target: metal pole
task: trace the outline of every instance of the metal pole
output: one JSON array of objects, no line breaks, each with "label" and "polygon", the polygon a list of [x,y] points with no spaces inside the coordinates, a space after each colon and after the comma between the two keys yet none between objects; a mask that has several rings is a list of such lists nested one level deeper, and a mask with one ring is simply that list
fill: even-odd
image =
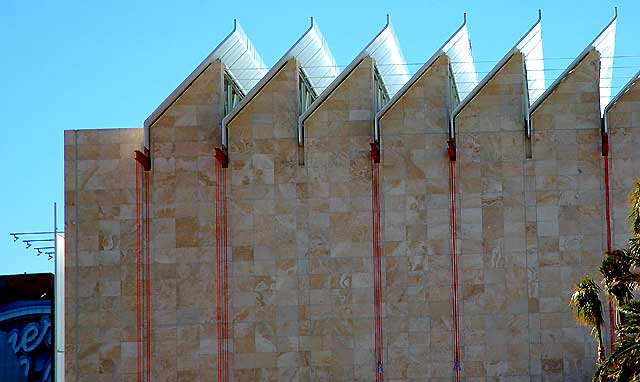
[{"label": "metal pole", "polygon": [[52,331],[54,339],[54,350],[53,354],[54,358],[52,361],[53,365],[52,366],[53,376],[52,380],[55,382],[58,381],[56,377],[57,373],[59,339],[57,335],[57,329],[60,324],[57,319],[59,307],[58,304],[59,300],[58,293],[60,292],[58,286],[58,258],[57,254],[58,250],[57,239],[57,203],[54,202],[53,207],[53,216],[54,248],[54,305],[53,320],[54,326]]}]

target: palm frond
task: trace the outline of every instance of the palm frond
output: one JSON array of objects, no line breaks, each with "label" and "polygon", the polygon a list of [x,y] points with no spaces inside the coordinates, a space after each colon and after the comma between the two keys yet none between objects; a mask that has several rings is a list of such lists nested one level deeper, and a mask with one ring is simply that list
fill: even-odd
[{"label": "palm frond", "polygon": [[615,250],[606,254],[601,264],[600,271],[603,277],[603,281],[606,291],[616,299],[619,304],[624,304],[633,297],[633,285],[627,284],[630,282],[634,283],[636,279],[631,271],[632,262],[632,256],[630,256],[626,250]]},{"label": "palm frond", "polygon": [[633,190],[629,197],[629,207],[630,209],[628,217],[631,223],[631,231],[635,237],[640,237],[640,178],[634,182]]},{"label": "palm frond", "polygon": [[596,282],[588,277],[584,277],[577,285],[571,297],[570,304],[572,305],[576,319],[584,325],[590,327],[595,338],[601,345],[601,334],[600,329],[604,322],[601,302],[599,298],[599,293],[600,289]]}]

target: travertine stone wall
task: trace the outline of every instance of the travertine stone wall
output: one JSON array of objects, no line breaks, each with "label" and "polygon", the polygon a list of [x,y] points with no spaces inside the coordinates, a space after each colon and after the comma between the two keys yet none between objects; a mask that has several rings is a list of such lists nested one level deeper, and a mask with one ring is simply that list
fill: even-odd
[{"label": "travertine stone wall", "polygon": [[143,129],[105,129],[93,130],[65,131],[65,276],[65,340],[66,382],[128,380],[128,373],[134,371],[135,363],[135,171],[133,151],[142,147]]},{"label": "travertine stone wall", "polygon": [[441,55],[398,101],[383,116],[380,123],[382,159],[381,165],[384,220],[384,244],[387,268],[387,282],[384,286],[385,308],[384,335],[387,360],[384,377],[397,381],[450,381],[453,367],[452,360],[451,281],[448,163],[447,146],[449,123],[448,96],[449,86],[448,71],[449,59]]},{"label": "travertine stone wall", "polygon": [[[373,60],[366,57],[305,121],[304,166],[297,164],[298,66],[294,60],[285,63],[229,125],[229,244],[231,256],[232,381],[374,381],[374,323],[370,144],[373,125]],[[577,325],[567,305],[572,288],[583,274],[595,275],[606,245],[598,83],[599,55],[591,51],[540,105],[532,115],[532,158],[526,158],[523,57],[514,53],[456,117],[460,302],[463,376],[465,381],[588,381],[593,370],[596,346],[588,330]],[[447,142],[448,136],[448,58],[439,57],[381,119],[381,163],[385,372],[386,381],[450,381],[453,367],[452,347],[450,237]],[[213,62],[149,128],[151,158],[151,213],[152,381],[216,381],[214,146],[220,145],[223,67]],[[66,381],[136,381],[135,198],[135,164],[132,151],[143,148],[143,129],[65,131],[66,335]],[[634,178],[640,175],[640,85],[636,84],[610,109],[609,118],[614,247],[625,247],[628,231],[626,199]]]},{"label": "travertine stone wall", "polygon": [[541,375],[543,380],[555,381],[568,380],[589,380],[593,373],[595,357],[595,345],[589,330],[578,325],[572,315],[568,300],[577,282],[586,274],[599,279],[598,268],[606,248],[603,175],[602,168],[599,99],[599,54],[594,49],[565,78],[534,112],[532,118],[533,159],[527,161],[525,182],[527,211],[527,243],[530,284],[529,295],[531,299],[529,323],[530,327],[531,375]]},{"label": "travertine stone wall", "polygon": [[149,128],[152,164],[151,179],[151,273],[152,335],[152,381],[213,381],[217,368],[216,339],[215,260],[214,147],[220,144],[220,126],[222,115],[222,64],[214,61]]},{"label": "travertine stone wall", "polygon": [[514,53],[496,74],[464,108],[456,118],[457,174],[459,212],[460,262],[459,273],[461,302],[462,374],[468,382],[497,378],[517,379],[529,376],[529,316],[527,268],[525,245],[524,165],[523,70],[522,55]]},{"label": "travertine stone wall", "polygon": [[373,118],[373,62],[367,56],[305,122],[305,150],[307,179],[305,201],[308,214],[308,248],[307,255],[308,291],[305,303],[306,316],[302,324],[305,350],[308,351],[313,381],[374,381],[374,319],[371,226],[371,185],[369,145],[372,140]]},{"label": "travertine stone wall", "polygon": [[628,197],[634,183],[640,176],[640,80],[628,90],[608,112],[608,122],[610,149],[610,178],[612,217],[613,249],[628,248],[628,240],[630,236],[630,225],[627,218],[628,212]]},{"label": "travertine stone wall", "polygon": [[297,155],[298,74],[297,62],[292,60],[287,62],[246,106],[229,125],[230,169],[229,179],[230,239],[233,261],[232,265],[231,302],[233,309],[233,334],[234,351],[232,364],[234,381],[295,381],[309,379],[309,362],[314,361],[301,333],[307,328],[304,301],[306,295],[304,239],[304,217],[299,200],[300,187],[304,186],[304,179],[300,179]]}]

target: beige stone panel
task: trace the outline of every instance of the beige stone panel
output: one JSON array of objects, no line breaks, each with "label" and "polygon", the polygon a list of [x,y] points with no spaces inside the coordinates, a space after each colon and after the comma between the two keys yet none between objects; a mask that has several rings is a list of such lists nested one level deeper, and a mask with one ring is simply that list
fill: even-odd
[{"label": "beige stone panel", "polygon": [[106,129],[97,130],[65,131],[65,189],[66,277],[65,281],[66,313],[66,378],[75,381],[95,380],[119,379],[127,372],[127,353],[122,354],[123,341],[132,341],[129,320],[135,320],[135,314],[128,300],[127,277],[133,270],[130,258],[132,253],[127,230],[131,228],[130,221],[134,216],[129,213],[135,209],[134,191],[135,169],[132,150],[139,149],[142,141],[142,129]]},{"label": "beige stone panel", "polygon": [[374,380],[374,337],[371,223],[371,192],[369,144],[372,140],[373,116],[372,104],[373,86],[372,60],[366,57],[325,101],[309,117],[305,123],[305,198],[308,230],[298,251],[308,260],[304,274],[308,275],[309,289],[303,291],[305,315],[300,346],[301,350],[310,352],[311,381],[342,380]]},{"label": "beige stone panel", "polygon": [[458,216],[460,301],[461,327],[462,375],[471,380],[500,379],[521,379],[529,377],[529,339],[528,272],[525,249],[524,160],[523,63],[521,54],[513,54],[457,116],[455,122],[458,154],[456,162],[459,212]]},{"label": "beige stone panel", "polygon": [[386,357],[385,378],[401,381],[420,381],[451,378],[453,365],[451,306],[451,277],[449,235],[448,155],[446,151],[448,135],[448,59],[442,55],[431,66],[386,113],[381,120],[382,177],[384,248],[386,258],[386,269],[384,330]]},{"label": "beige stone panel", "polygon": [[229,125],[230,168],[228,174],[230,235],[229,239],[233,260],[231,268],[232,275],[233,339],[232,371],[235,381],[297,381],[309,366],[307,357],[302,354],[300,330],[304,324],[303,293],[301,282],[306,260],[297,254],[297,246],[304,236],[304,215],[299,217],[301,209],[296,184],[299,169],[297,161],[298,71],[297,63],[289,60],[244,108]]},{"label": "beige stone panel", "polygon": [[636,82],[613,106],[608,113],[608,121],[610,152],[610,185],[612,216],[613,248],[627,248],[630,235],[630,225],[627,218],[628,212],[628,197],[633,188],[633,182],[640,178],[640,149],[640,91],[640,82]]},{"label": "beige stone panel", "polygon": [[595,360],[595,344],[589,330],[580,326],[573,318],[568,302],[571,292],[580,278],[586,275],[599,278],[597,270],[606,246],[603,180],[601,149],[599,100],[599,54],[592,50],[540,105],[532,114],[532,159],[527,160],[526,192],[527,208],[527,261],[537,267],[530,267],[529,281],[532,288],[529,293],[530,302],[538,311],[530,317],[530,322],[538,321],[536,330],[530,330],[532,346],[540,344],[541,352],[532,353],[532,375],[541,375],[544,380],[583,380],[591,377]]},{"label": "beige stone panel", "polygon": [[[152,361],[159,366],[152,372],[152,379],[172,381],[181,380],[199,380],[203,371],[217,368],[216,346],[215,255],[215,175],[214,148],[220,145],[220,128],[223,107],[222,90],[223,68],[221,62],[214,62],[204,70],[175,102],[167,108],[149,128],[152,164],[151,179],[151,291],[152,321]],[[200,364],[203,358],[210,359],[210,363]]]}]

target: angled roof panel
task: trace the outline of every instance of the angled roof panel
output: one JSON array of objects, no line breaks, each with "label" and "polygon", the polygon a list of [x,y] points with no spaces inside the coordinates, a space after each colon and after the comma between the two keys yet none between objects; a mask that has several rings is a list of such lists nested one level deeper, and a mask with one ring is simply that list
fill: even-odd
[{"label": "angled roof panel", "polygon": [[604,114],[605,107],[609,102],[611,95],[611,81],[613,65],[613,59],[615,43],[615,35],[617,15],[617,8],[614,8],[614,17],[593,41],[583,51],[556,79],[551,85],[533,104],[530,109],[530,113],[533,113],[540,105],[557,87],[566,77],[569,73],[573,71],[577,66],[588,54],[593,49],[597,50],[601,55],[600,80],[600,106],[601,114]]},{"label": "angled roof panel", "polygon": [[544,92],[545,88],[543,49],[541,25],[541,16],[538,21],[520,41],[515,47],[524,55],[527,80],[528,97],[530,106]]},{"label": "angled roof panel", "polygon": [[476,71],[471,51],[471,46],[467,30],[466,15],[463,23],[458,29],[426,63],[420,67],[417,71],[376,115],[375,126],[375,139],[379,139],[378,123],[381,117],[390,109],[433,64],[440,56],[445,55],[449,57],[451,67],[454,77],[458,93],[462,99],[477,85],[477,78]]},{"label": "angled roof panel", "polygon": [[321,93],[339,74],[339,69],[323,36],[322,35],[318,26],[312,19],[310,28],[296,44],[290,50],[290,55],[296,58],[301,68],[304,72],[317,94]]},{"label": "angled roof panel", "polygon": [[240,112],[258,93],[284,66],[290,59],[295,59],[308,78],[317,93],[321,92],[323,88],[328,86],[338,75],[338,70],[333,57],[318,27],[313,18],[311,18],[311,26],[307,30],[293,45],[284,55],[258,82],[222,121],[222,144],[227,146],[227,126]]},{"label": "angled roof panel", "polygon": [[230,35],[214,50],[208,58],[208,62],[219,60],[223,63],[228,71],[234,76],[242,90],[246,93],[254,87],[257,83],[267,72],[266,66],[237,21],[234,21],[234,29]]},{"label": "angled roof panel", "polygon": [[451,67],[459,97],[461,100],[467,97],[472,90],[478,83],[477,74],[473,59],[470,40],[467,28],[466,15],[465,16],[463,24],[442,47],[440,50],[450,58]]},{"label": "angled roof panel", "polygon": [[[541,14],[539,13],[538,19],[532,27],[481,81],[455,109],[452,115],[452,121],[455,117],[481,90],[497,73],[515,53],[519,53],[523,54],[525,61],[526,74],[528,79],[527,88],[533,83],[537,85],[542,81],[542,90],[544,87],[544,74],[543,70],[533,70],[529,68],[529,64],[536,68],[544,69],[537,62],[543,63],[542,56],[542,43],[540,30]],[[452,137],[455,131],[451,131]],[[531,94],[531,89],[527,92]],[[537,88],[533,88],[532,90],[537,90]]]},{"label": "angled roof panel", "polygon": [[199,76],[203,73],[212,62],[219,60],[223,63],[232,76],[236,79],[238,84],[245,93],[252,89],[257,83],[267,72],[265,64],[245,33],[238,22],[234,19],[234,27],[232,31],[205,59],[154,111],[145,121],[144,126],[147,127],[153,124],[184,92],[195,80]]},{"label": "angled roof panel", "polygon": [[381,76],[385,87],[390,97],[391,97],[408,81],[410,77],[407,66],[392,27],[390,19],[387,15],[387,22],[384,28],[379,33],[367,46],[363,52],[372,57]]},{"label": "angled roof panel", "polygon": [[615,41],[617,18],[617,14],[602,32],[593,42],[591,45],[597,49],[600,53],[600,101],[601,109],[604,113],[604,108],[609,102],[611,98],[611,87],[613,72],[613,66],[615,46]]}]

